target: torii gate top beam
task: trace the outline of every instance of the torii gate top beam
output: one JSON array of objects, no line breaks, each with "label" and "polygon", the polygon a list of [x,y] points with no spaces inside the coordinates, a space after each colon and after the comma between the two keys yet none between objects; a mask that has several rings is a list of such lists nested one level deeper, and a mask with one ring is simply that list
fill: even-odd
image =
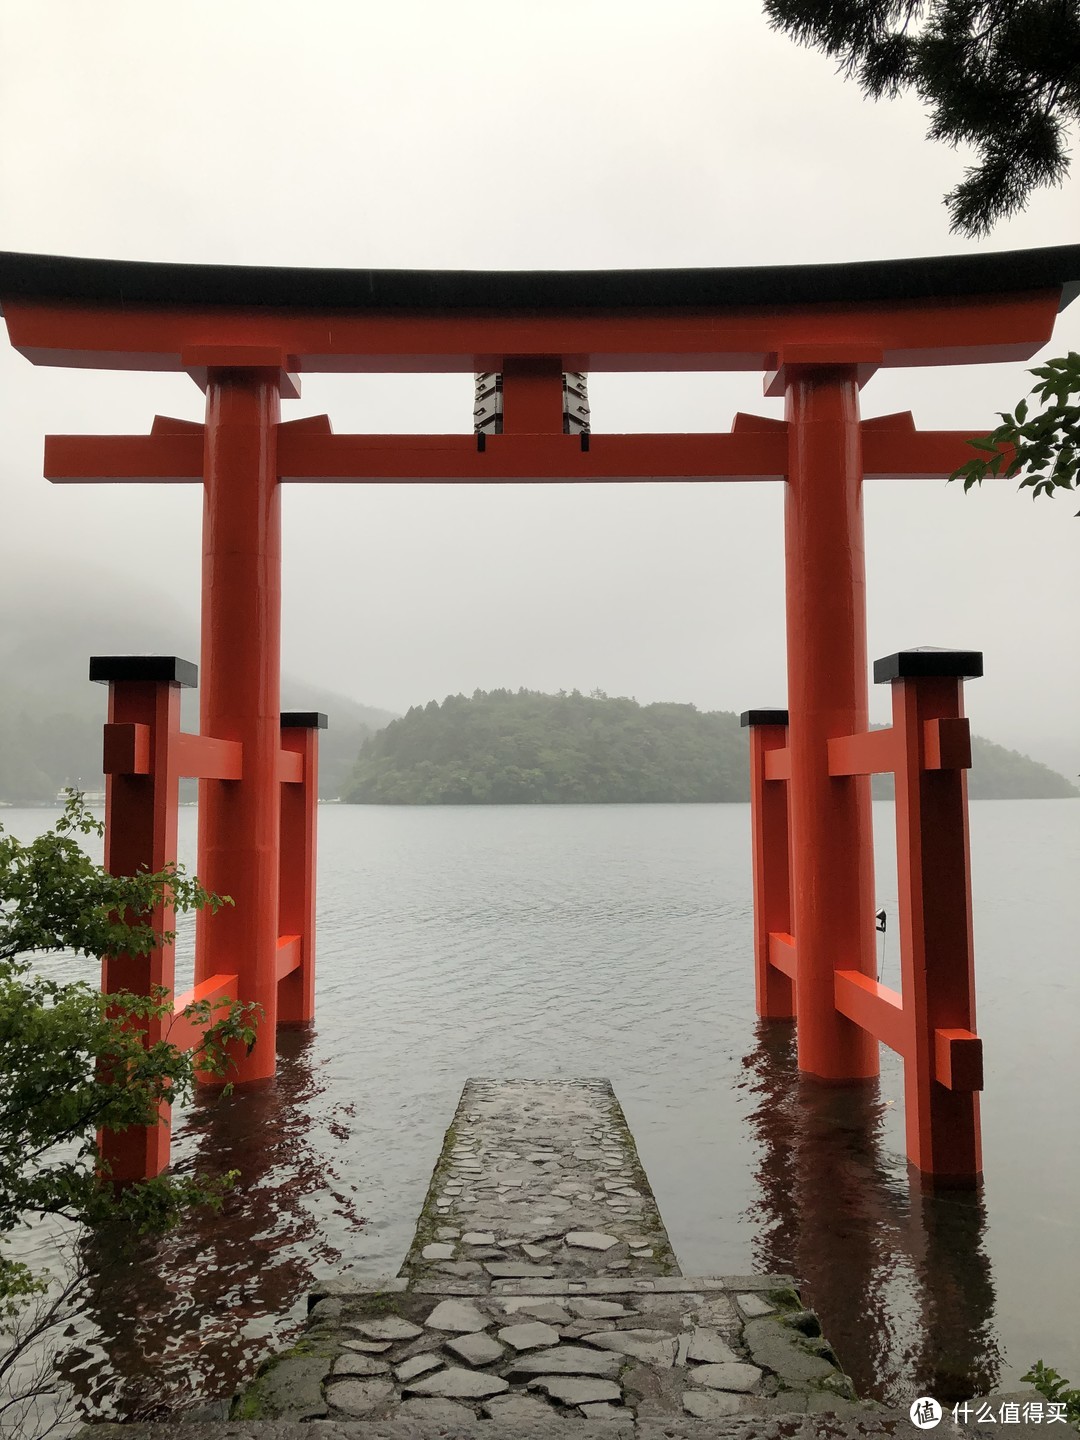
[{"label": "torii gate top beam", "polygon": [[0,300],[13,345],[34,363],[76,367],[191,371],[210,363],[274,365],[301,372],[474,372],[498,369],[508,355],[557,355],[565,369],[586,371],[769,370],[789,362],[910,366],[1028,359],[1050,339],[1055,315],[1080,289],[1080,244],[1019,251],[824,265],[621,271],[480,272],[314,269],[149,263],[0,252]]}]

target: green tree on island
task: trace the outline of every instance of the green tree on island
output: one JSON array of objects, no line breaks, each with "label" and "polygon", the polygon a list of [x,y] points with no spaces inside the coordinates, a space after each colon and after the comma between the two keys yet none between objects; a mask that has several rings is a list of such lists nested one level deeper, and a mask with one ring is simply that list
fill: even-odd
[{"label": "green tree on island", "polygon": [[129,877],[114,876],[92,861],[79,842],[79,835],[101,834],[102,826],[74,794],[53,829],[25,844],[0,828],[0,1432],[6,1428],[10,1410],[34,1397],[12,1380],[29,1347],[56,1316],[48,1305],[28,1327],[24,1321],[36,1298],[46,1296],[51,1278],[10,1257],[7,1237],[39,1216],[58,1216],[90,1227],[119,1221],[140,1232],[168,1230],[191,1206],[218,1205],[235,1178],[161,1177],[118,1190],[97,1159],[96,1130],[156,1124],[161,1101],[182,1102],[193,1090],[197,1071],[227,1075],[229,1046],[253,1040],[253,1007],[230,1003],[196,1006],[189,1012],[205,1029],[200,1046],[189,1052],[163,1041],[146,1048],[140,1022],[170,1013],[170,997],[112,993],[106,998],[90,981],[57,981],[48,976],[48,956],[73,953],[93,959],[121,954],[144,955],[173,937],[154,930],[150,917],[167,895],[178,912],[217,907],[223,902],[177,866]]},{"label": "green tree on island", "polygon": [[[750,795],[747,734],[733,712],[700,712],[694,705],[665,702],[641,705],[634,699],[576,692],[547,695],[535,691],[499,689],[419,705],[363,743],[343,799],[355,803],[402,804],[714,803],[746,801]],[[1066,779],[1044,765],[974,736],[971,798],[1056,798],[1078,793]],[[891,777],[875,777],[875,796],[891,795]]]},{"label": "green tree on island", "polygon": [[[841,71],[856,79],[866,95],[877,100],[913,91],[929,110],[929,138],[974,148],[977,159],[945,198],[952,231],[972,237],[986,236],[998,221],[1023,210],[1035,188],[1061,184],[1069,170],[1068,140],[1080,117],[1080,9],[1074,0],[832,0],[764,0],[766,17],[773,26],[839,60]],[[993,432],[972,442],[978,454],[949,479],[962,479],[966,491],[988,476],[1021,476],[1021,488],[1031,488],[1034,496],[1074,490],[1080,465],[1080,354],[1072,352],[1034,369],[1036,411],[1023,399]]]},{"label": "green tree on island", "polygon": [[361,803],[416,804],[532,804],[747,800],[748,788],[744,738],[734,715],[704,714],[691,705],[667,704],[640,705],[634,699],[582,695],[579,691],[552,697],[535,691],[498,689],[416,707],[364,743],[344,799]]}]

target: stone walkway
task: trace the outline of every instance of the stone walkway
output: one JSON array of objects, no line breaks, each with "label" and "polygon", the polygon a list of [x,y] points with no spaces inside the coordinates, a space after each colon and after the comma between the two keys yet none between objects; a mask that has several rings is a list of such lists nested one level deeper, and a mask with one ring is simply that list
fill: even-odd
[{"label": "stone walkway", "polygon": [[605,1420],[631,1426],[643,1422],[846,1410],[867,1416],[788,1277],[682,1277],[623,1113],[608,1081],[468,1081],[445,1140],[409,1251],[398,1275],[365,1291],[329,1283],[313,1294],[309,1329],[294,1351],[266,1368],[233,1407],[234,1418],[258,1415],[299,1421],[411,1419],[461,1427],[485,1419],[521,1425]]},{"label": "stone walkway", "polygon": [[678,1273],[672,1249],[620,1107],[607,1080],[468,1082],[444,1143],[412,1245],[400,1272],[414,1281],[444,1276],[467,1280],[469,1289],[505,1288],[506,1281],[589,1278],[599,1276],[642,1277]]},{"label": "stone walkway", "polygon": [[[804,1310],[790,1276],[682,1277],[622,1111],[607,1080],[468,1082],[444,1143],[410,1248],[398,1275],[363,1284],[329,1279],[312,1291],[308,1327],[290,1350],[269,1360],[234,1402],[183,1416],[183,1425],[93,1426],[86,1440],[157,1440],[174,1433],[193,1440],[379,1440],[479,1440],[563,1440],[626,1432],[638,1440],[842,1440],[919,1434],[908,1417],[856,1399],[812,1312]],[[936,1434],[972,1437],[945,1419]]]},{"label": "stone walkway", "polygon": [[791,1286],[776,1278],[671,1276],[649,1279],[529,1280],[463,1295],[446,1293],[456,1282],[424,1284],[401,1279],[371,1293],[326,1295],[314,1304],[309,1329],[297,1352],[265,1370],[234,1412],[294,1419],[415,1417],[460,1425],[481,1417],[517,1422],[563,1419],[637,1420],[853,1411],[851,1387]]}]

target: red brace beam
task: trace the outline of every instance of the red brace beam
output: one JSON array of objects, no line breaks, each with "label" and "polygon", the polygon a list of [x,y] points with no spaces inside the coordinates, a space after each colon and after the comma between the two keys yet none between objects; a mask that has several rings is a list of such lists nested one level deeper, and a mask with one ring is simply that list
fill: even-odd
[{"label": "red brace beam", "polygon": [[915,1168],[936,1184],[975,1184],[982,1171],[978,1093],[983,1084],[982,1045],[975,1031],[974,970],[966,779],[971,760],[970,735],[963,709],[963,679],[982,675],[981,653],[928,649],[899,652],[874,663],[875,681],[892,684],[893,727],[831,738],[827,746],[827,773],[831,784],[875,773],[895,772],[901,986],[898,993],[847,962],[842,946],[835,949],[829,986],[824,977],[806,974],[798,942],[787,924],[786,763],[767,763],[786,754],[786,711],[749,711],[742,718],[751,729],[751,778],[758,1010],[763,1017],[790,1014],[783,1002],[792,975],[803,989],[812,984],[814,1004],[831,1007],[873,1041],[886,1044],[904,1058],[907,1154]]},{"label": "red brace beam", "polygon": [[[589,434],[587,450],[575,434],[523,432],[486,436],[482,452],[474,435],[334,435],[325,415],[277,425],[277,467],[282,483],[326,482],[441,483],[781,480],[787,475],[789,446],[786,422],[739,414],[730,433]],[[53,483],[197,483],[203,480],[204,438],[202,425],[157,416],[149,436],[61,435],[46,437],[44,474]],[[864,474],[871,478],[942,478],[972,457],[969,431],[916,431],[910,412],[861,422]]]}]

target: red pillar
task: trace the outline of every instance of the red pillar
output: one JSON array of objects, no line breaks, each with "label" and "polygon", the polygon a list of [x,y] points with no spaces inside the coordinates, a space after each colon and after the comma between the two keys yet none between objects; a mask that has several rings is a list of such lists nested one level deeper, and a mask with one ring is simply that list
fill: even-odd
[{"label": "red pillar", "polygon": [[[108,722],[104,734],[103,768],[106,775],[105,868],[114,875],[132,875],[141,870],[157,872],[176,859],[178,794],[174,742],[179,729],[180,688],[196,684],[196,667],[184,660],[166,656],[93,657],[90,662],[90,680],[109,684]],[[114,1182],[125,1183],[155,1177],[169,1165],[170,1143],[169,1107],[162,1103],[158,1125],[100,1132],[99,1149]],[[145,955],[123,955],[102,960],[102,992],[122,991],[148,996],[156,986],[173,995],[175,945],[166,942]],[[150,923],[159,935],[174,930],[175,914],[171,906],[161,905],[151,914]],[[169,1017],[144,1023],[148,1046],[166,1037]]]},{"label": "red pillar", "polygon": [[798,1053],[800,1069],[827,1080],[853,1080],[878,1074],[877,1042],[834,1008],[833,969],[875,973],[871,807],[868,777],[829,778],[827,739],[868,729],[868,710],[861,446],[856,365],[789,365],[783,374],[789,442],[785,511],[790,779],[789,796],[792,830],[792,902],[797,958]]},{"label": "red pillar", "polygon": [[204,478],[201,687],[201,733],[243,743],[243,772],[239,781],[200,781],[199,880],[211,891],[231,897],[234,904],[198,918],[196,984],[222,973],[236,973],[238,999],[261,1006],[254,1049],[236,1054],[239,1082],[265,1079],[274,1073],[276,1057],[279,846],[280,650],[281,543],[280,496],[276,458],[276,428],[280,414],[281,372],[270,368],[211,368],[207,375]]},{"label": "red pillar", "polygon": [[795,992],[791,979],[770,963],[770,934],[791,935],[792,929],[790,898],[788,807],[787,784],[783,778],[769,776],[767,757],[784,751],[787,744],[788,711],[781,710],[751,710],[741,715],[741,724],[750,729],[750,765],[756,1012],[763,1018],[792,1018],[795,1014]]},{"label": "red pillar", "polygon": [[904,1013],[909,1035],[905,1064],[905,1118],[908,1160],[936,1183],[972,1183],[982,1171],[978,1089],[982,1087],[982,1045],[975,1033],[974,957],[966,771],[971,759],[969,725],[963,717],[963,678],[982,675],[981,653],[926,649],[900,652],[875,663],[875,679],[893,684],[893,728],[897,737],[896,806],[899,923]]},{"label": "red pillar", "polygon": [[280,981],[278,992],[278,1021],[283,1024],[304,1024],[315,1019],[316,851],[318,786],[318,739],[320,729],[326,728],[328,717],[320,712],[283,712],[280,718],[282,752],[299,756],[303,777],[281,784],[280,924],[281,937],[298,936],[300,951],[300,964]]}]

